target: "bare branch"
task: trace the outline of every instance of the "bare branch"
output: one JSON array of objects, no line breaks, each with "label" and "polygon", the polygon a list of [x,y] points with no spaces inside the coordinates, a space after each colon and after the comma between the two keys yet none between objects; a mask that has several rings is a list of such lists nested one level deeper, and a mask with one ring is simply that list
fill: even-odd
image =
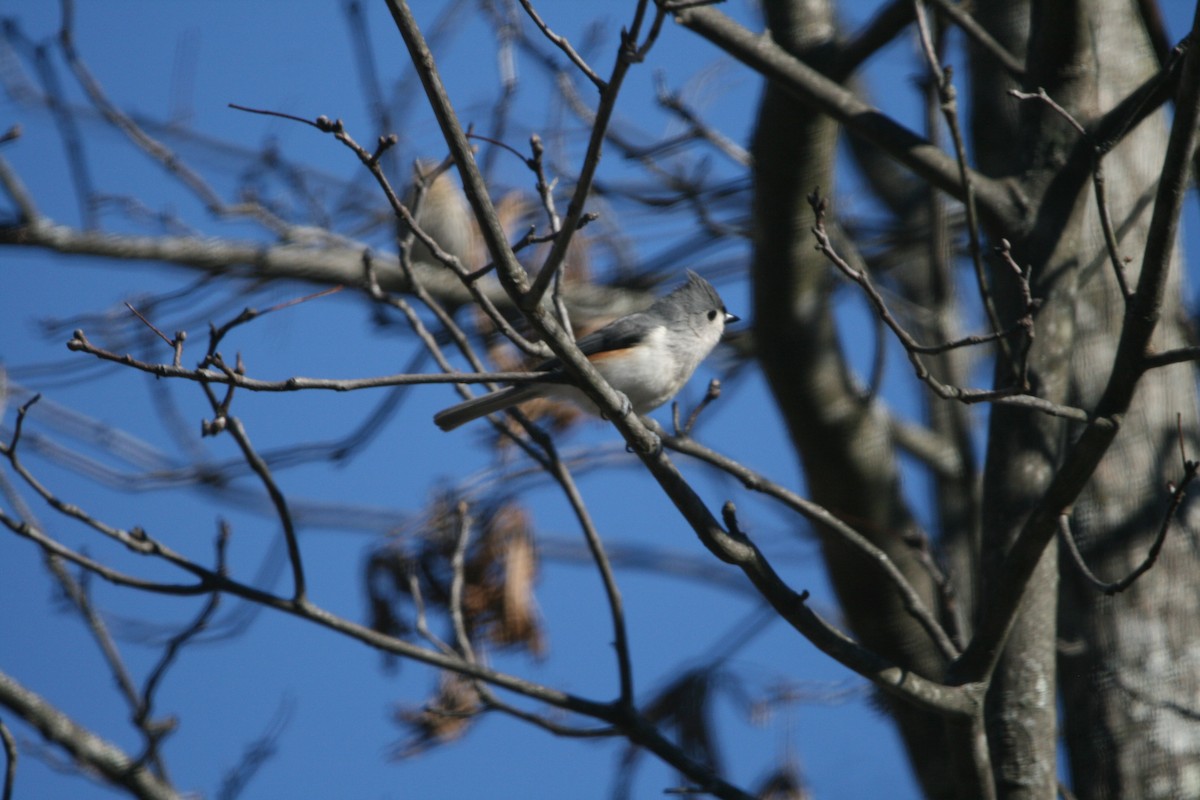
[{"label": "bare branch", "polygon": [[211,589],[202,582],[195,584],[170,584],[148,581],[125,574],[68,548],[49,537],[39,528],[27,522],[14,518],[0,510],[0,523],[17,535],[32,541],[40,547],[49,555],[62,558],[75,564],[118,586],[123,586],[160,594],[183,596],[207,594]]},{"label": "bare branch", "polygon": [[[150,719],[157,687],[185,645],[205,629],[218,608],[221,597],[220,592],[214,591],[191,624],[171,638],[158,662],[146,679],[134,719],[135,723],[143,730],[147,738],[146,751],[139,761],[148,760],[152,763],[159,762],[158,747],[163,737],[174,729],[173,722],[154,723]],[[225,554],[229,536],[229,525],[222,521],[217,539],[216,563],[218,574],[226,575]]]},{"label": "bare branch", "polygon": [[157,751],[157,742],[173,729],[172,725],[151,721],[122,657],[103,619],[93,605],[84,584],[77,580],[65,569],[62,558],[46,551],[47,566],[73,604],[87,626],[93,638],[97,643],[119,689],[130,709],[134,724],[142,734],[145,744],[145,754],[138,759],[138,763],[149,763],[158,777],[167,780],[166,768]]},{"label": "bare branch", "polygon": [[554,33],[542,19],[529,0],[518,0],[530,18],[547,39],[560,49],[577,68],[589,79],[602,95],[608,89],[608,83],[601,79],[575,50],[566,38]]},{"label": "bare branch", "polygon": [[[982,256],[978,215],[973,178],[967,163],[966,148],[959,123],[956,90],[952,81],[952,72],[949,66],[942,68],[934,49],[924,10],[924,0],[914,0],[914,7],[923,49],[940,98],[942,111],[951,136],[963,191],[969,249],[981,301],[993,333],[999,333],[1002,328],[987,281]],[[1012,358],[1006,337],[998,336],[996,341],[1007,358]]]},{"label": "bare branch", "polygon": [[630,67],[643,59],[659,33],[665,14],[662,8],[655,6],[655,19],[644,41],[639,46],[638,39],[648,0],[639,0],[633,23],[621,32],[621,42],[612,72],[603,91],[595,115],[586,153],[575,182],[575,188],[567,209],[563,233],[555,239],[527,296],[522,299],[523,307],[528,310],[539,303],[564,261],[573,233],[580,225],[598,166],[606,133],[621,87]]},{"label": "bare branch", "polygon": [[256,203],[226,204],[199,174],[187,167],[179,156],[147,133],[126,114],[110,101],[77,52],[74,43],[72,13],[64,13],[59,40],[65,59],[92,103],[109,122],[149,156],[160,163],[167,172],[173,175],[199,199],[213,215],[220,217],[249,217],[280,235],[288,235],[294,227]]},{"label": "bare branch", "polygon": [[[141,535],[147,546],[133,549],[141,555],[158,558],[201,578],[201,584],[189,587],[141,581],[108,568],[59,544],[34,527],[13,519],[0,510],[0,522],[18,534],[33,540],[48,552],[58,555],[117,585],[170,594],[206,594],[216,591],[227,593],[268,608],[287,613],[361,642],[378,650],[463,674],[566,710],[613,722],[618,716],[611,705],[594,702],[468,662],[456,655],[426,649],[337,616],[311,603],[278,597],[190,561]],[[114,530],[95,520],[78,507],[64,503],[50,495],[47,500],[60,512],[85,522],[97,530]],[[17,462],[17,471],[36,489],[41,489],[40,484]]]},{"label": "bare branch", "polygon": [[[471,273],[454,254],[448,252],[419,225],[417,218],[418,208],[409,209],[400,199],[378,162],[378,153],[368,153],[345,130],[341,120],[331,122],[323,116],[316,120],[317,129],[332,134],[358,156],[359,160],[368,168],[388,200],[397,218],[402,221],[408,233],[402,242],[401,269],[414,293],[424,290],[413,271],[410,255],[411,240],[414,235],[432,254],[435,258],[458,276],[474,300],[510,341],[529,354],[545,357],[545,348],[528,341],[515,330],[475,282],[480,272]],[[418,204],[427,189],[426,180],[436,180],[436,170],[428,179],[418,176],[416,183],[416,195]]]},{"label": "bare branch", "polygon": [[1014,79],[1019,81],[1023,78],[1025,71],[1024,65],[983,28],[964,8],[965,4],[955,3],[950,0],[928,0],[942,14],[951,20],[974,42],[993,57]]},{"label": "bare branch", "polygon": [[[18,225],[0,226],[0,245],[21,245],[63,254],[115,258],[130,262],[166,262],[212,274],[257,279],[292,279],[328,285],[361,285],[364,244],[349,246],[333,244],[318,247],[292,242],[265,245],[261,242],[188,236],[138,236],[79,230],[40,216]],[[627,314],[649,304],[647,293],[592,285],[569,286],[563,292],[575,318],[586,319],[609,313]],[[412,267],[426,289],[452,307],[475,301],[475,294],[455,272],[419,262]],[[388,269],[379,275],[380,286],[387,291],[405,293],[412,288],[399,269]],[[479,283],[475,290],[498,308],[514,309],[514,302],[500,288]],[[0,181],[11,194],[14,187],[5,176],[15,177],[0,158]],[[399,263],[396,253],[378,252],[375,258],[382,263]]]},{"label": "bare branch", "polygon": [[815,524],[820,525],[862,552],[871,562],[877,564],[902,596],[906,610],[922,627],[938,647],[947,663],[959,656],[959,651],[904,575],[886,553],[849,525],[826,509],[801,497],[738,463],[685,436],[664,437],[664,444],[674,450],[700,459],[734,476],[749,489],[772,497]]},{"label": "bare branch", "polygon": [[[754,34],[713,8],[690,8],[676,13],[675,20],[713,43],[793,94],[802,101],[841,123],[849,133],[871,142],[922,177],[960,200],[966,198],[958,163],[915,133],[863,102],[850,92],[792,56],[772,41]],[[985,222],[1000,230],[1019,231],[1025,226],[1025,212],[1008,184],[971,172],[971,177]]]},{"label": "bare branch", "polygon": [[864,63],[881,49],[893,41],[913,20],[913,5],[911,0],[894,0],[884,6],[859,30],[854,32],[839,49],[836,66],[832,74],[843,79],[850,76]]},{"label": "bare branch", "polygon": [[1186,495],[1186,488],[1195,478],[1200,466],[1200,462],[1183,459],[1184,476],[1180,482],[1172,488],[1171,500],[1159,530],[1150,547],[1144,560],[1123,578],[1112,582],[1103,581],[1090,570],[1071,532],[1069,515],[1065,514],[1060,515],[1058,532],[1072,559],[1083,576],[1093,587],[1109,596],[1125,591],[1139,578],[1155,565],[1173,520]]},{"label": "bare branch", "polygon": [[241,422],[237,417],[226,416],[224,427],[232,436],[248,462],[261,481],[275,507],[284,532],[293,579],[293,601],[301,606],[306,602],[306,582],[298,538],[286,498],[274,480],[269,467],[255,451]]},{"label": "bare branch", "polygon": [[689,415],[687,421],[681,428],[679,424],[678,408],[677,404],[673,404],[673,424],[675,436],[689,437],[695,426],[701,413],[710,405],[721,397],[721,381],[715,378],[710,381],[704,396]]},{"label": "bare branch", "polygon": [[68,348],[163,378],[176,378],[207,384],[226,385],[257,392],[285,392],[315,390],[343,392],[396,386],[430,384],[512,383],[533,382],[546,377],[544,372],[465,372],[402,374],[374,378],[336,379],[293,377],[277,381],[270,381],[252,378],[236,372],[231,373],[207,368],[189,369],[163,363],[145,362],[126,354],[118,354],[95,345],[80,331],[76,331],[74,336],[68,343]]},{"label": "bare branch", "polygon": [[1200,361],[1200,346],[1188,346],[1165,351],[1148,353],[1143,361],[1142,368],[1146,370],[1167,366],[1179,363]]},{"label": "bare branch", "polygon": [[449,610],[459,651],[469,662],[476,663],[477,659],[464,619],[462,600],[465,577],[465,555],[470,536],[473,520],[469,514],[468,504],[464,501],[459,501],[456,510],[457,524],[458,530],[451,562],[452,576],[450,591]]},{"label": "bare branch", "polygon": [[[934,354],[961,347],[981,344],[1025,331],[1026,346],[1022,348],[1022,355],[1028,350],[1027,342],[1032,338],[1033,313],[1038,305],[1029,294],[1027,274],[1017,269],[1017,279],[1023,286],[1021,293],[1025,301],[1024,315],[1007,331],[966,337],[950,342],[934,345],[921,345],[895,319],[865,270],[856,269],[838,255],[831,242],[824,223],[827,201],[814,191],[808,198],[816,217],[812,231],[817,240],[817,247],[839,271],[862,288],[878,316],[893,332],[902,344],[918,378],[924,382],[941,398],[957,400],[964,403],[996,402],[1006,398],[1010,400],[1028,390],[1024,383],[995,390],[965,389],[947,385],[938,380],[923,363],[920,354]],[[1023,358],[1018,370],[1020,377],[1024,376]],[[1047,402],[1022,403],[1037,406]],[[1065,410],[1070,414],[1076,410]]]},{"label": "bare branch", "polygon": [[570,504],[582,531],[593,561],[601,578],[614,631],[614,642],[620,683],[618,705],[632,709],[634,698],[632,662],[625,619],[624,606],[609,558],[581,495],[567,466],[558,456],[557,448],[548,448],[549,464],[548,471],[560,486]]},{"label": "bare branch", "polygon": [[140,320],[152,331],[171,347],[175,349],[177,343],[173,340],[169,338],[160,330],[156,327],[139,311],[131,303],[125,302],[124,305]]},{"label": "bare branch", "polygon": [[0,184],[12,200],[17,209],[21,225],[27,225],[42,217],[32,196],[22,181],[6,160],[0,156]]},{"label": "bare branch", "polygon": [[158,778],[115,745],[79,725],[40,696],[23,686],[6,673],[0,671],[0,704],[12,711],[14,715],[38,730],[46,739],[64,750],[76,761],[95,771],[109,783],[145,800],[179,800],[183,797],[167,783]]},{"label": "bare branch", "polygon": [[1092,179],[1102,230],[1111,264],[1123,297],[1128,301],[1132,294],[1125,272],[1124,261],[1119,252],[1119,245],[1113,224],[1107,198],[1106,182],[1103,171],[1103,157],[1105,153],[1095,143],[1089,131],[1064,108],[1050,97],[1042,87],[1035,93],[1029,93],[1012,90],[1008,91],[1010,95],[1021,100],[1039,100],[1047,105],[1066,120],[1080,135],[1082,139],[1093,151]]},{"label": "bare branch", "polygon": [[235,766],[227,770],[222,779],[220,789],[217,795],[217,800],[236,800],[249,782],[268,759],[276,752],[278,740],[288,722],[292,712],[292,701],[286,695],[279,708],[261,735],[246,745],[239,761]]},{"label": "bare branch", "polygon": [[[129,531],[108,525],[93,517],[80,507],[63,501],[51,492],[24,466],[17,454],[26,414],[40,396],[36,396],[19,409],[12,437],[8,444],[0,444],[0,454],[7,458],[17,475],[49,505],[62,515],[78,521],[138,554],[160,557],[202,579],[212,575],[209,571],[189,561],[150,537],[140,527]],[[203,585],[183,585],[155,583],[132,578],[102,565],[63,546],[46,536],[39,528],[0,511],[0,522],[17,534],[35,541],[49,553],[63,557],[120,585],[132,586],[166,594],[189,595],[203,593],[209,589]]]},{"label": "bare branch", "polygon": [[480,225],[481,233],[493,260],[498,265],[498,276],[509,296],[516,300],[524,295],[528,286],[528,277],[508,246],[504,230],[488,193],[486,185],[475,161],[473,152],[438,73],[433,56],[406,2],[402,0],[388,0],[388,8],[410,54],[432,110],[437,119],[463,181],[463,189]]},{"label": "bare branch", "polygon": [[667,89],[663,75],[659,72],[656,76],[656,95],[659,105],[675,114],[687,124],[691,131],[690,135],[709,143],[740,166],[749,167],[752,159],[748,151],[715,129],[703,122],[697,113],[685,103],[679,92],[672,92]]}]

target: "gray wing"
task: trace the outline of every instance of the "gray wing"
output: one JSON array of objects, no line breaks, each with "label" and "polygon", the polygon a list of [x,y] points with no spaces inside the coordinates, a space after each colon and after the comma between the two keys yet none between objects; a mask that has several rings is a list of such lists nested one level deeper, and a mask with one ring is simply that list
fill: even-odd
[{"label": "gray wing", "polygon": [[[599,329],[577,340],[577,345],[585,356],[591,356],[606,352],[611,352],[629,348],[642,342],[653,327],[645,313],[639,312],[618,319]],[[562,364],[556,357],[538,365],[538,371],[555,370]]]},{"label": "gray wing", "polygon": [[[540,395],[541,391],[537,383],[514,386],[474,398],[438,412],[434,418],[435,423],[444,430],[449,431],[475,419],[494,413]],[[577,344],[585,356],[593,356],[601,353],[618,351],[635,346],[644,340],[653,326],[644,313],[636,313],[619,319],[578,340]],[[544,361],[536,367],[536,371],[556,371],[561,364],[557,358]],[[545,380],[551,383],[565,382],[566,378],[560,375],[548,376]]]}]

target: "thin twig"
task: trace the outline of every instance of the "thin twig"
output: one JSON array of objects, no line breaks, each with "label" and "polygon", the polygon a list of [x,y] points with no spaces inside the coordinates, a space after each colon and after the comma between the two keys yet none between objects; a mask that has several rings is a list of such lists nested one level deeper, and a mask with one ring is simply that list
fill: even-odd
[{"label": "thin twig", "polygon": [[128,301],[123,304],[147,327],[165,342],[174,350],[176,346],[176,342],[169,338],[159,329],[155,326],[139,311]]},{"label": "thin twig", "polygon": [[33,225],[41,221],[42,217],[31,194],[21,179],[4,158],[0,157],[0,182],[16,208],[19,220],[25,226]]},{"label": "thin twig", "polygon": [[178,155],[147,133],[127,114],[111,102],[76,50],[74,43],[72,14],[64,13],[62,26],[59,33],[59,42],[65,59],[92,103],[108,122],[124,134],[140,149],[159,163],[169,173],[173,175],[205,205],[209,212],[217,216],[249,217],[276,233],[287,236],[294,227],[257,203],[226,204],[209,184],[197,173],[189,168]]},{"label": "thin twig", "polygon": [[477,687],[480,691],[480,699],[488,709],[507,714],[539,728],[559,737],[570,738],[606,738],[623,735],[622,729],[614,724],[601,727],[584,728],[562,724],[539,714],[529,712],[514,705],[502,701],[487,685],[476,683]]},{"label": "thin twig", "polygon": [[342,379],[311,378],[298,376],[275,381],[255,379],[236,372],[232,374],[207,368],[189,369],[157,362],[144,362],[126,354],[119,354],[94,345],[81,331],[76,331],[74,336],[68,343],[68,349],[87,354],[163,378],[173,378],[203,383],[228,385],[256,392],[285,392],[315,390],[343,392],[406,385],[460,383],[513,383],[532,382],[544,379],[547,372],[464,372],[401,374],[371,378]]},{"label": "thin twig", "polygon": [[450,591],[449,610],[459,652],[468,662],[476,663],[477,659],[470,638],[463,611],[463,595],[465,583],[465,556],[470,537],[473,520],[469,513],[469,505],[464,501],[460,501],[457,505],[455,513],[458,531],[451,560],[452,576]]},{"label": "thin twig", "polygon": [[711,404],[720,398],[722,385],[720,379],[712,378],[709,383],[705,395],[692,411],[688,417],[687,421],[681,429],[678,423],[678,410],[677,405],[673,407],[673,414],[675,435],[689,438],[702,412]]},{"label": "thin twig", "polygon": [[986,52],[993,56],[1015,81],[1021,81],[1025,73],[1024,65],[998,41],[964,9],[965,4],[955,3],[950,0],[928,0],[943,14],[955,23],[963,32]]},{"label": "thin twig", "polygon": [[593,561],[600,575],[609,607],[609,612],[614,632],[614,647],[617,657],[620,686],[619,705],[624,708],[633,708],[634,691],[631,654],[625,620],[623,602],[609,558],[581,495],[567,466],[558,456],[557,449],[552,447],[546,448],[549,459],[549,472],[560,486],[572,509],[583,533]]},{"label": "thin twig", "polygon": [[258,476],[269,496],[283,528],[293,580],[293,601],[299,605],[304,605],[307,599],[305,574],[299,544],[298,537],[286,498],[276,483],[269,467],[258,454],[253,447],[243,425],[237,417],[226,416],[225,428],[233,437],[247,462]]},{"label": "thin twig", "polygon": [[[913,0],[923,50],[940,98],[941,108],[950,132],[962,186],[970,254],[981,301],[993,332],[1001,331],[1000,321],[988,283],[983,262],[979,230],[979,222],[973,175],[968,165],[965,144],[959,123],[957,107],[957,93],[952,81],[952,69],[948,66],[942,67],[935,51],[925,13],[925,0]],[[997,337],[996,341],[1004,355],[1011,360],[1011,351],[1006,337]]]},{"label": "thin twig", "polygon": [[441,652],[450,656],[456,656],[460,653],[431,631],[428,625],[428,618],[423,594],[420,588],[420,580],[413,570],[408,575],[409,592],[413,602],[415,613],[415,628],[420,635]]},{"label": "thin twig", "polygon": [[145,755],[137,761],[141,763],[149,762],[156,774],[163,779],[168,779],[165,765],[154,746],[155,741],[167,731],[165,727],[151,722],[146,715],[141,714],[142,703],[133,679],[107,626],[91,601],[85,584],[75,579],[65,567],[61,557],[44,551],[47,567],[58,581],[62,590],[73,604],[96,642],[118,688],[129,706],[134,724],[142,734],[145,742]]},{"label": "thin twig", "polygon": [[1172,496],[1159,530],[1142,562],[1123,578],[1112,582],[1106,582],[1095,575],[1087,565],[1071,532],[1069,515],[1065,513],[1060,515],[1058,529],[1061,540],[1070,554],[1073,561],[1084,577],[1093,587],[1109,596],[1125,591],[1139,578],[1154,566],[1159,556],[1174,518],[1186,495],[1187,486],[1194,480],[1200,466],[1200,462],[1183,459],[1184,476],[1178,484],[1172,487]]},{"label": "thin twig", "polygon": [[[95,201],[96,193],[84,146],[85,139],[81,134],[76,115],[71,112],[66,101],[66,95],[47,47],[37,46],[33,48],[32,59],[36,71],[44,89],[46,105],[61,137],[71,180],[74,186],[83,227],[91,230],[96,228],[97,212]],[[65,1],[61,4],[64,31],[71,25],[73,3]]]},{"label": "thin twig", "polygon": [[585,75],[602,94],[608,89],[608,83],[598,76],[595,72],[578,53],[566,38],[553,32],[536,11],[529,0],[518,0],[533,22],[548,40],[561,50],[576,67]]},{"label": "thin twig", "polygon": [[1092,181],[1103,234],[1109,258],[1123,298],[1127,303],[1133,294],[1125,272],[1125,262],[1119,251],[1119,243],[1112,220],[1107,197],[1106,182],[1103,170],[1103,158],[1106,151],[1097,145],[1093,136],[1073,115],[1050,97],[1044,88],[1039,87],[1035,93],[1022,92],[1014,89],[1008,91],[1009,95],[1020,100],[1039,100],[1055,111],[1075,129],[1091,152],[1092,162]]},{"label": "thin twig", "polygon": [[[31,407],[41,398],[36,395],[18,409],[17,417],[9,443],[0,445],[0,454],[8,460],[19,477],[51,507],[64,516],[74,519],[139,554],[159,556],[201,578],[206,577],[208,571],[198,567],[153,539],[142,529],[125,530],[110,526],[96,519],[74,504],[65,502],[47,489],[25,466],[19,456],[19,445],[26,417]],[[17,534],[35,541],[47,551],[65,558],[122,585],[130,585],[165,594],[190,595],[202,593],[208,589],[202,585],[163,584],[135,579],[101,566],[92,559],[82,556],[50,539],[38,527],[0,512],[0,522]]]},{"label": "thin twig", "polygon": [[656,98],[659,105],[675,114],[687,124],[691,131],[687,138],[697,138],[707,142],[735,163],[742,167],[750,167],[752,160],[750,153],[728,137],[701,121],[698,113],[688,106],[678,92],[671,92],[667,88],[663,74],[660,72],[655,74]]},{"label": "thin twig", "polygon": [[[406,226],[406,238],[415,236],[426,246],[434,257],[458,276],[479,306],[502,333],[519,348],[531,355],[544,357],[548,354],[545,347],[529,341],[515,330],[476,283],[473,275],[456,256],[444,250],[436,240],[421,228],[417,221],[415,210],[410,209],[403,203],[380,166],[376,157],[360,146],[345,130],[341,120],[331,122],[325,117],[319,117],[316,123],[318,129],[334,135],[336,139],[350,149],[369,170],[384,193],[396,217]],[[404,273],[409,279],[413,289],[417,290],[410,262],[402,265]],[[429,180],[418,175],[415,179],[419,195],[423,193]]]},{"label": "thin twig", "polygon": [[[882,296],[865,271],[854,268],[839,255],[833,247],[824,223],[828,202],[815,191],[808,198],[814,210],[815,220],[812,231],[817,241],[816,247],[843,274],[861,287],[877,314],[901,342],[918,378],[928,385],[939,397],[967,403],[994,401],[1022,393],[1027,390],[1023,384],[992,390],[967,389],[946,385],[936,378],[925,365],[919,354],[936,354],[960,347],[976,345],[1031,330],[1033,313],[1036,305],[1026,288],[1022,288],[1022,294],[1027,300],[1024,316],[1009,330],[990,334],[969,336],[953,341],[935,345],[921,345],[899,323],[892,314]],[[1018,282],[1027,282],[1027,276],[1017,273]]]},{"label": "thin twig", "polygon": [[[145,681],[134,719],[135,723],[146,732],[147,739],[145,752],[137,761],[149,760],[153,763],[160,761],[158,750],[162,738],[174,729],[174,722],[151,723],[150,718],[158,685],[186,643],[204,630],[219,606],[221,595],[219,591],[213,591],[194,621],[169,640],[159,660]],[[222,575],[227,574],[225,556],[230,530],[227,522],[221,521],[216,546],[216,571]]]},{"label": "thin twig", "polygon": [[[364,266],[369,290],[373,298],[399,309],[405,316],[412,330],[442,369],[448,374],[444,377],[452,379],[463,373],[455,372],[437,340],[428,330],[418,314],[403,298],[386,295],[380,290],[376,279],[372,260],[368,252],[364,257]],[[476,369],[482,369],[482,362],[466,336],[452,318],[424,288],[411,269],[406,249],[402,249],[401,268],[410,276],[412,291],[437,317],[471,366]],[[520,436],[508,426],[493,420],[493,424],[497,430],[515,444],[540,465],[545,466],[548,462],[534,443]],[[520,422],[532,440],[538,440],[536,429],[520,412],[514,410],[513,414]],[[462,381],[454,381],[463,397],[468,398],[472,396]],[[544,373],[523,373],[526,380],[544,375]],[[492,382],[486,382],[493,388]]]},{"label": "thin twig", "polygon": [[[338,285],[304,296],[287,300],[265,309],[245,308],[236,316],[220,326],[209,325],[211,332],[208,353],[211,355],[215,353],[219,344],[229,332],[236,328],[249,323],[262,316],[341,291],[345,287]],[[173,347],[174,342],[167,340]],[[158,334],[166,339],[165,334]]]},{"label": "thin twig", "polygon": [[621,32],[621,39],[615,64],[606,86],[601,94],[583,163],[578,174],[563,226],[566,232],[555,239],[548,254],[522,303],[523,308],[529,309],[539,304],[555,275],[563,265],[569,243],[585,212],[586,201],[592,190],[595,174],[600,162],[602,148],[622,84],[631,66],[641,61],[659,33],[665,15],[662,9],[656,7],[654,21],[644,41],[639,46],[638,39],[648,0],[639,0],[632,24]]}]

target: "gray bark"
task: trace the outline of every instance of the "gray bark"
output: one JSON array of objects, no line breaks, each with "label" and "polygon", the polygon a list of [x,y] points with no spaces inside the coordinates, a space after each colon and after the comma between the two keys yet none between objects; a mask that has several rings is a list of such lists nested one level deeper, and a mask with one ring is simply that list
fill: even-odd
[{"label": "gray bark", "polygon": [[[1200,797],[1200,726],[1196,726],[1200,629],[1195,582],[1197,561],[1181,535],[1172,537],[1156,567],[1123,595],[1108,598],[1086,583],[1066,556],[1059,566],[1061,589],[1055,592],[1053,551],[1041,563],[989,697],[989,731],[1001,797],[1054,797],[1054,638],[1056,623],[1063,652],[1058,664],[1065,736],[1075,792],[1079,798]],[[1045,297],[1034,354],[1035,392],[1074,406],[1093,408],[1107,382],[1125,307],[1107,256],[1088,175],[1074,176],[1062,168],[1077,138],[1049,109],[1005,100],[1006,78],[984,55],[973,62],[976,148],[979,166],[990,175],[1017,174],[1036,208],[1034,227],[1024,236],[1011,236],[1018,260],[1034,264],[1035,296]],[[1118,438],[1073,510],[1071,525],[1091,567],[1109,581],[1125,576],[1142,560],[1167,508],[1166,482],[1181,475],[1174,415],[1181,412],[1187,428],[1195,430],[1196,401],[1193,370],[1183,366],[1146,375]],[[1020,54],[1030,21],[1027,89],[1042,88],[1087,126],[1157,71],[1158,64],[1133,2],[1097,0],[1028,10],[1009,2],[980,3],[978,16],[996,37]],[[985,555],[1000,552],[1076,430],[994,408],[985,489]],[[1132,284],[1136,279],[1166,140],[1161,113],[1141,124],[1104,162],[1110,208]],[[1181,345],[1179,263],[1175,263],[1157,342],[1159,350]],[[1187,434],[1189,458],[1194,451],[1195,435]]]}]

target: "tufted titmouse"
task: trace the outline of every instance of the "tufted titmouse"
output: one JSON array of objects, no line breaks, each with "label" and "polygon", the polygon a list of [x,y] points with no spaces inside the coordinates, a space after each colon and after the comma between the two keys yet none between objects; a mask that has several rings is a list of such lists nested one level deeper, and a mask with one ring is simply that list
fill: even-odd
[{"label": "tufted titmouse", "polygon": [[[678,392],[721,338],[726,324],[740,319],[727,312],[722,301],[710,283],[689,270],[687,283],[655,301],[647,310],[622,317],[579,339],[576,345],[612,387],[627,397],[634,412],[644,413],[660,406]],[[596,407],[580,389],[569,384],[556,358],[539,364],[536,370],[551,372],[543,381],[513,386],[471,399],[441,411],[433,417],[440,429],[449,431],[470,421],[538,397],[552,396],[570,399],[596,414]]]}]

